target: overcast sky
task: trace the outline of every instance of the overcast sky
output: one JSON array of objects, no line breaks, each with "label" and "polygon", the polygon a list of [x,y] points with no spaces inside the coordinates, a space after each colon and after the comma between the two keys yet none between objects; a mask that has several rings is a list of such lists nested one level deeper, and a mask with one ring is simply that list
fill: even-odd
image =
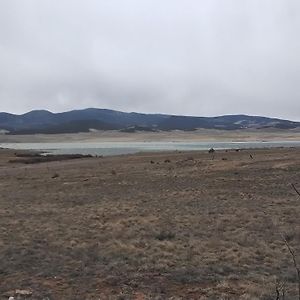
[{"label": "overcast sky", "polygon": [[241,113],[271,116],[300,120],[300,0],[55,0],[0,0],[0,111],[19,113],[34,109],[46,109],[58,111],[90,107],[108,108],[126,111],[153,112],[206,116]]}]

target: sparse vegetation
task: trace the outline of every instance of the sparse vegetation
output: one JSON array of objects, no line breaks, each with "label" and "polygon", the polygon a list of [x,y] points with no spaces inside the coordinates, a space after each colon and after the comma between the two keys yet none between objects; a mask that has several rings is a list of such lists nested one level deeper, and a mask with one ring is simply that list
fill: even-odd
[{"label": "sparse vegetation", "polygon": [[175,233],[168,231],[161,231],[154,237],[157,239],[161,241],[167,240],[171,240],[175,238]]},{"label": "sparse vegetation", "polygon": [[10,159],[9,162],[12,163],[30,164],[43,163],[57,161],[71,160],[74,159],[90,158],[93,156],[91,155],[73,154],[53,155],[43,155],[38,153],[34,153],[32,154],[29,152],[24,153],[20,152],[22,153],[15,153],[15,156],[19,158],[17,159]]},{"label": "sparse vegetation", "polygon": [[[284,292],[285,300],[298,298],[298,283],[291,255],[266,214],[273,217],[297,257],[300,250],[300,201],[290,187],[290,182],[295,182],[295,188],[300,181],[300,149],[275,149],[271,150],[251,150],[254,160],[249,160],[249,151],[220,151],[213,161],[207,152],[192,153],[193,160],[186,160],[190,153],[161,153],[102,158],[101,163],[95,158],[27,165],[7,163],[16,156],[6,150],[0,150],[0,295],[8,295],[9,291],[26,290],[33,292],[30,299],[103,299],[123,297],[127,299],[168,299],[172,297],[183,299],[275,299],[278,294],[281,300]],[[150,165],[149,161],[164,162],[167,158],[171,162]],[[50,179],[53,174],[60,174],[55,180]],[[111,170],[117,170],[117,176],[112,176]],[[223,156],[229,161],[222,161]]]}]

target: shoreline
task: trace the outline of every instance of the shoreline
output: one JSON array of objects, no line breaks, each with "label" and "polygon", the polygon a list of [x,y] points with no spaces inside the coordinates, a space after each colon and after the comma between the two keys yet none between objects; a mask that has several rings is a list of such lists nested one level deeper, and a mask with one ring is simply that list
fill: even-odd
[{"label": "shoreline", "polygon": [[201,129],[194,131],[175,131],[147,132],[124,133],[117,131],[101,131],[84,133],[68,134],[57,134],[15,135],[0,135],[0,143],[33,143],[38,142],[43,143],[50,142],[54,143],[63,142],[86,142],[90,143],[97,142],[206,142],[240,142],[247,141],[251,142],[262,141],[276,141],[280,140],[285,141],[300,141],[300,130],[276,130],[272,129],[266,130],[237,130],[233,131],[223,130],[210,130]]},{"label": "shoreline", "polygon": [[249,150],[251,151],[259,149],[279,149],[300,148],[300,141],[288,141],[245,141],[235,142],[213,141],[188,141],[174,142],[164,141],[124,142],[120,141],[116,142],[96,142],[92,143],[86,142],[53,143],[48,142],[42,143],[0,143],[0,149],[10,149],[13,151],[28,151],[36,153],[44,153],[44,155],[88,155],[96,157],[99,156],[110,156],[129,155],[140,153],[147,153],[198,152],[206,152],[212,148],[217,151],[227,151],[240,149],[241,150]]},{"label": "shoreline", "polygon": [[209,153],[209,149],[181,150],[172,150],[140,151],[129,153],[110,154],[106,155],[73,153],[62,153],[64,154],[57,153],[45,152],[44,150],[28,149],[6,148],[0,147],[0,156],[8,157],[11,159],[7,161],[8,165],[19,165],[26,164],[28,165],[58,162],[90,160],[107,159],[115,160],[128,158],[129,160],[141,157],[156,157],[175,156],[206,155],[213,159],[221,156],[238,152],[245,153],[263,153],[265,152],[270,153],[294,151],[300,151],[300,146],[292,146],[288,147],[282,146],[276,146],[274,147],[241,148],[222,148],[220,149],[214,148],[214,154]]}]

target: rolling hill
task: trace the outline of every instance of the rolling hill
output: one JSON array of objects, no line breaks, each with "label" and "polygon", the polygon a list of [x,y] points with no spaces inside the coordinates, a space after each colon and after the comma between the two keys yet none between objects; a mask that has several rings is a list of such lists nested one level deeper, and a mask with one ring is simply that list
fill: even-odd
[{"label": "rolling hill", "polygon": [[300,122],[256,116],[240,115],[229,115],[214,117],[203,117],[183,116],[160,114],[146,114],[133,112],[129,113],[105,109],[101,109],[89,108],[90,109],[67,111],[69,112],[54,113],[44,110],[36,110],[20,115],[5,113],[0,113],[0,131],[10,134],[33,134],[42,133],[47,134],[68,133],[87,132],[91,130],[118,130],[126,132],[145,131],[158,131],[181,130],[188,131],[195,130],[199,128],[212,129],[234,130],[251,128],[256,129],[268,128],[289,129],[300,128]]}]

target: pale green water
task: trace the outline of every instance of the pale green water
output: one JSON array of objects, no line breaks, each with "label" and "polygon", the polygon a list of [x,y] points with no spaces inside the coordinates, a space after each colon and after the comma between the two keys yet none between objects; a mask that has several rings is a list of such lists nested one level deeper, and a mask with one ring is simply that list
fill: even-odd
[{"label": "pale green water", "polygon": [[300,147],[300,141],[277,141],[273,142],[107,142],[87,143],[83,142],[61,143],[0,143],[0,147],[6,148],[28,150],[41,150],[53,154],[80,154],[103,155],[111,155],[130,154],[140,152],[165,151],[172,151],[179,150],[177,151],[207,150],[213,147],[215,149],[233,149],[258,148],[281,147]]}]

